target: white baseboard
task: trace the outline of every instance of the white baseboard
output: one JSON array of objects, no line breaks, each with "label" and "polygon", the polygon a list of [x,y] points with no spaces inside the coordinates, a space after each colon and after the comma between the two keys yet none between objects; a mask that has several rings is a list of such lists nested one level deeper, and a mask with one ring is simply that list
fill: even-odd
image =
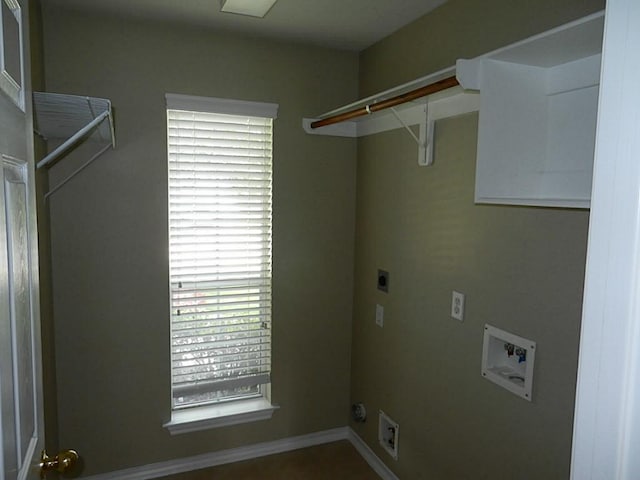
[{"label": "white baseboard", "polygon": [[350,427],[342,427],[315,433],[231,449],[135,467],[117,471],[85,477],[85,480],[147,480],[169,475],[202,469],[261,457],[333,442],[341,440],[349,440],[372,468],[384,480],[399,480]]},{"label": "white baseboard", "polygon": [[399,480],[398,478],[384,463],[362,439],[357,433],[350,428],[348,428],[349,440],[360,454],[374,471],[384,480]]}]

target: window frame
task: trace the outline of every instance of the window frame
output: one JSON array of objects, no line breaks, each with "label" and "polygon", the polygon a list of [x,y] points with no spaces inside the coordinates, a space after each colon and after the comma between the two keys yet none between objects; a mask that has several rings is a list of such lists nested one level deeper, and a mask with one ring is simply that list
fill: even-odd
[{"label": "window frame", "polygon": [[[229,400],[201,405],[174,407],[173,392],[173,379],[171,378],[171,392],[170,396],[171,414],[171,420],[163,424],[172,435],[200,430],[268,419],[278,407],[271,404],[271,382],[262,385],[260,395],[251,397]],[[175,110],[268,118],[277,119],[278,104],[207,97],[201,97],[169,93],[165,95],[166,102],[167,128],[169,124],[168,111]],[[167,160],[169,151],[167,143]],[[169,284],[169,295],[172,288]]]}]

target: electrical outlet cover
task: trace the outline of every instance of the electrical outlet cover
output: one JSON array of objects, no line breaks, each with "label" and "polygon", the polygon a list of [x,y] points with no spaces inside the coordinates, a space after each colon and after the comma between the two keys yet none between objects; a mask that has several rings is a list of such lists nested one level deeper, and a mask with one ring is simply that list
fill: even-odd
[{"label": "electrical outlet cover", "polygon": [[376,323],[378,326],[383,327],[384,321],[384,308],[381,304],[376,304]]},{"label": "electrical outlet cover", "polygon": [[460,321],[463,321],[464,317],[464,310],[465,296],[462,292],[452,291],[451,317]]}]

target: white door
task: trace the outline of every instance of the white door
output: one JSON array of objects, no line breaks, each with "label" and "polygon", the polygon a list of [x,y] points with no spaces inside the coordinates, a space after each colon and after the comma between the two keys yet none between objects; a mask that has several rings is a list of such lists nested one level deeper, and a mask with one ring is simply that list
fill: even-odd
[{"label": "white door", "polygon": [[39,457],[44,443],[41,377],[40,332],[39,324],[36,231],[34,197],[27,164],[20,160],[2,154],[0,173],[0,433],[2,448],[0,452],[0,480],[40,479]]}]

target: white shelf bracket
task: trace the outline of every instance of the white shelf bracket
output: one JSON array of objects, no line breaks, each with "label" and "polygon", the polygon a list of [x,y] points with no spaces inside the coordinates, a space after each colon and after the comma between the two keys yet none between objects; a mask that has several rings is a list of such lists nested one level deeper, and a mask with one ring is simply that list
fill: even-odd
[{"label": "white shelf bracket", "polygon": [[110,101],[98,98],[40,92],[34,92],[34,111],[36,123],[36,133],[46,140],[61,140],[60,144],[35,165],[38,169],[50,166],[61,156],[75,145],[92,135],[96,138],[99,151],[44,196],[47,198],[65,184],[96,159],[110,148],[115,148],[115,138]]},{"label": "white shelf bracket", "polygon": [[52,162],[65,151],[77,142],[99,124],[107,118],[110,114],[108,111],[105,111],[80,130],[79,130],[62,144],[37,163],[37,168],[41,168],[46,166]]},{"label": "white shelf bracket", "polygon": [[433,163],[433,141],[434,125],[435,121],[429,118],[429,111],[428,104],[424,104],[424,114],[419,125],[419,137],[414,132],[400,116],[394,107],[389,108],[393,115],[417,143],[419,149],[418,152],[418,165],[423,166],[431,166]]},{"label": "white shelf bracket", "polygon": [[424,121],[420,123],[420,136],[421,144],[419,152],[418,164],[421,166],[432,166],[434,159],[434,132],[435,120],[431,117],[428,104],[425,104]]}]

